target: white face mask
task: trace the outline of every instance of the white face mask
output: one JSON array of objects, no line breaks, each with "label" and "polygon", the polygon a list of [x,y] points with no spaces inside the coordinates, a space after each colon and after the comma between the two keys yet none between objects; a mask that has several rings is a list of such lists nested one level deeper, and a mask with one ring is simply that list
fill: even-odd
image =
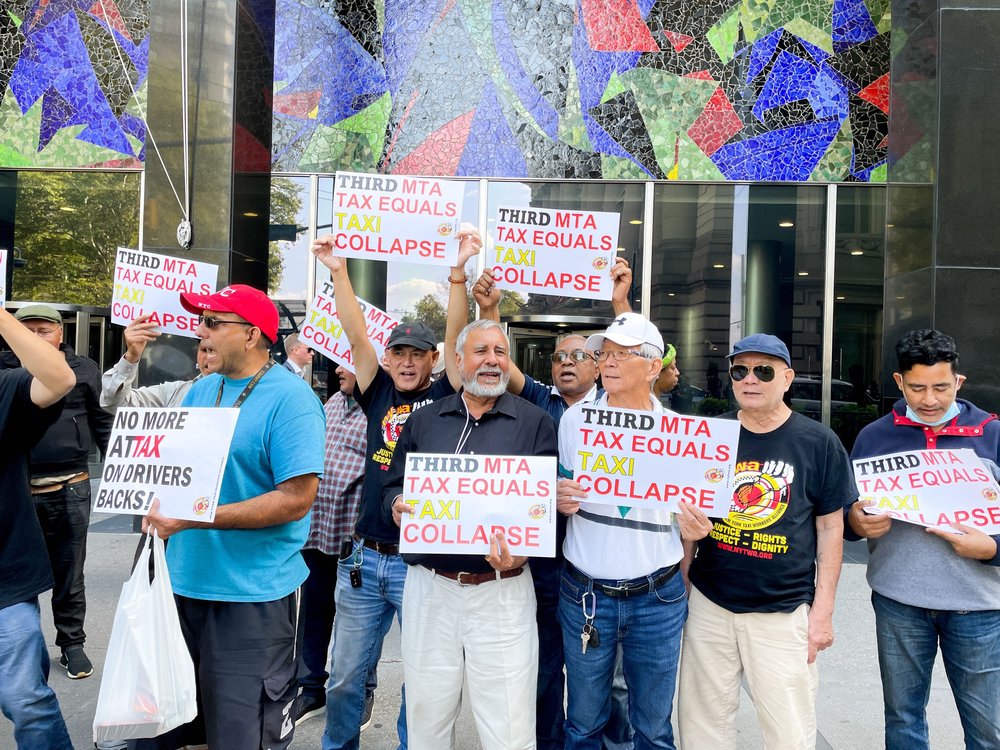
[{"label": "white face mask", "polygon": [[953,419],[961,412],[956,400],[953,403],[942,417],[935,422],[928,422],[922,419],[907,404],[906,411],[906,415],[908,419],[930,427],[937,427]]}]

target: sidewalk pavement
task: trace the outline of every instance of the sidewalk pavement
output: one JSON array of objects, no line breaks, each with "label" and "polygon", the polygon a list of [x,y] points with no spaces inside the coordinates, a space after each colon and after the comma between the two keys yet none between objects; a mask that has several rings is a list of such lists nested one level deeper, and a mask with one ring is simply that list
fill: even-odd
[{"label": "sidewalk pavement", "polygon": [[[838,592],[835,619],[836,644],[820,655],[820,683],[818,703],[818,750],[874,750],[883,746],[881,692],[875,648],[874,622],[865,575],[866,550],[862,542],[845,545],[845,563]],[[131,516],[94,514],[90,527],[86,572],[88,606],[86,651],[96,665],[93,677],[72,682],[58,666],[48,595],[41,597],[42,617],[52,663],[50,682],[58,696],[76,749],[92,749],[92,723],[110,630],[122,584],[127,578],[138,536],[131,532]],[[361,750],[396,750],[395,726],[402,675],[398,627],[394,625],[387,638],[378,671],[379,681],[373,725],[362,734]],[[935,672],[928,712],[932,747],[945,750],[964,747],[957,712],[939,659]],[[755,749],[763,747],[749,696],[744,693],[738,717],[739,737],[737,748]],[[296,728],[292,749],[319,748],[324,721],[319,716]],[[476,750],[481,747],[467,702],[459,718],[456,743],[457,750]],[[0,717],[0,750],[13,750],[12,726],[6,719]]]}]

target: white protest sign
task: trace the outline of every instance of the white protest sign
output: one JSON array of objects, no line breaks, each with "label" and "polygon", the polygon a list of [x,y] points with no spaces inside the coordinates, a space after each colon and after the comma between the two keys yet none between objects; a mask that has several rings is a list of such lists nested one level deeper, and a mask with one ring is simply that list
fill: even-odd
[{"label": "white protest sign", "polygon": [[[307,311],[305,320],[299,335],[300,340],[333,361],[341,365],[351,373],[355,372],[350,344],[337,314],[332,282],[323,282]],[[368,337],[374,347],[377,359],[381,360],[390,333],[401,321],[358,297],[359,303],[365,316]]]},{"label": "white protest sign", "polygon": [[556,458],[533,456],[479,456],[409,453],[406,460],[403,500],[413,507],[413,514],[402,514],[400,551],[406,553],[469,554],[489,554],[492,534],[503,533],[512,555],[550,557],[555,555],[556,518],[555,514]]},{"label": "white protest sign", "polygon": [[641,411],[589,405],[582,407],[583,423],[578,431],[576,453],[573,457],[574,478],[588,494],[586,502],[601,504],[678,511],[680,500],[694,505],[711,517],[726,517],[731,509],[733,494],[734,467],[740,428],[739,421],[733,420],[682,415],[672,412]]},{"label": "white protest sign", "polygon": [[158,325],[161,332],[195,338],[199,318],[182,308],[179,298],[179,293],[213,294],[216,290],[218,265],[119,247],[116,256],[112,303],[112,322],[125,326],[141,315],[151,314],[150,322]]},{"label": "white protest sign", "polygon": [[865,510],[873,514],[887,514],[899,520],[925,526],[941,526],[948,530],[951,522],[972,526],[990,535],[1000,533],[1000,486],[972,449],[922,450],[895,453],[852,461],[861,501],[870,500],[875,504]]},{"label": "white protest sign", "polygon": [[336,172],[333,202],[332,236],[335,256],[450,266],[457,264],[459,244],[455,239],[462,213],[465,185],[461,182],[421,177],[408,177]]},{"label": "white protest sign", "polygon": [[8,258],[9,254],[6,248],[0,248],[0,306],[3,306],[7,300],[7,288],[6,288],[8,264]]},{"label": "white protest sign", "polygon": [[492,249],[486,255],[498,287],[514,291],[546,295],[608,300],[612,299],[613,283],[610,273],[616,254],[620,215],[616,213],[560,210],[514,207],[499,207],[496,221],[496,238]]},{"label": "white protest sign", "polygon": [[124,408],[117,409],[103,467],[100,487],[94,501],[94,512],[146,515],[154,498],[160,501],[160,512],[170,518],[213,522],[222,481],[239,410],[235,408]]}]

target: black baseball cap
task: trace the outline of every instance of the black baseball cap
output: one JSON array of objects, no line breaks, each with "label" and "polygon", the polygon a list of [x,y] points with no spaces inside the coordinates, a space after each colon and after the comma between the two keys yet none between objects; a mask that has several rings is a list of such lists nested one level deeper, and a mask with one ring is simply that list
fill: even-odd
[{"label": "black baseball cap", "polygon": [[391,331],[385,348],[397,346],[411,346],[421,350],[435,350],[437,345],[437,337],[429,327],[421,323],[401,323]]}]

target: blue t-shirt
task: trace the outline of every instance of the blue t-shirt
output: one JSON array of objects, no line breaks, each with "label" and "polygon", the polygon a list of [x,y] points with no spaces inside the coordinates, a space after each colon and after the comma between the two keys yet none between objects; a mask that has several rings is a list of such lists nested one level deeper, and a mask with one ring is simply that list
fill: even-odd
[{"label": "blue t-shirt", "polygon": [[[241,406],[221,488],[220,505],[238,502],[270,492],[283,481],[306,474],[322,475],[324,462],[325,416],[320,402],[307,384],[282,367],[271,367]],[[216,601],[257,602],[277,600],[293,592],[307,578],[308,570],[300,553],[309,533],[310,515],[297,521],[260,529],[187,529],[172,537],[166,551],[174,593],[191,598]],[[221,380],[225,382],[220,406],[231,406],[251,379],[230,380],[216,374],[197,381],[184,399],[183,406],[214,407]]]}]

